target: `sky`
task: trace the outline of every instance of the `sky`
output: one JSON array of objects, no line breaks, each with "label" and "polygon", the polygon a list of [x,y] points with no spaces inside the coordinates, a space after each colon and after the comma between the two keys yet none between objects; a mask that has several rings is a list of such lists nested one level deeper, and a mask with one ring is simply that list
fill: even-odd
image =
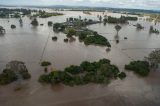
[{"label": "sky", "polygon": [[160,10],[160,0],[0,0],[0,4],[7,5],[37,5],[37,6],[41,5],[45,6],[50,5],[48,6],[53,5],[61,5],[78,6],[90,6],[105,7],[122,8],[127,8],[144,9],[149,9]]}]

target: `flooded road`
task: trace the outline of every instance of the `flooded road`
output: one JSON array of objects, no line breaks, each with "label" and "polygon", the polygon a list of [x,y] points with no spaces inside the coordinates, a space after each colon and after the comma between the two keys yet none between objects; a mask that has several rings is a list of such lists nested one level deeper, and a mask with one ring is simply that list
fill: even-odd
[{"label": "flooded road", "polygon": [[[94,45],[86,46],[82,43],[84,42],[79,42],[77,38],[76,42],[66,43],[62,40],[67,37],[62,33],[54,33],[52,27],[48,27],[47,22],[49,21],[58,22],[62,22],[66,21],[66,18],[72,16],[77,18],[80,14],[83,18],[85,17],[95,19],[97,19],[97,15],[102,13],[93,13],[93,15],[86,15],[81,12],[77,12],[67,11],[64,16],[58,16],[45,19],[38,19],[39,24],[45,24],[42,26],[34,27],[30,25],[31,20],[27,17],[23,17],[23,28],[19,24],[19,19],[0,19],[0,25],[6,29],[6,33],[4,36],[0,36],[0,73],[7,63],[12,60],[19,60],[25,62],[32,77],[31,79],[22,83],[22,89],[19,91],[14,91],[16,84],[14,83],[4,86],[0,86],[0,106],[159,106],[160,104],[160,78],[160,71],[152,71],[147,78],[141,78],[137,76],[131,72],[127,72],[127,77],[123,80],[118,80],[112,81],[109,85],[105,85],[87,84],[89,85],[70,87],[61,85],[55,86],[38,84],[38,77],[43,73],[43,69],[39,64],[41,60],[47,60],[52,62],[52,67],[49,69],[56,69],[61,70],[68,66],[72,64],[79,65],[83,61],[97,61],[100,59],[105,58],[110,59],[112,63],[118,66],[121,71],[124,71],[124,65],[128,63],[129,61],[134,60],[142,59],[146,56],[153,50],[156,48],[160,48],[160,35],[149,34],[149,29],[150,25],[154,25],[154,23],[148,22],[141,20],[137,23],[141,23],[146,29],[137,32],[136,28],[132,25],[138,22],[132,22],[128,25],[123,25],[119,33],[119,41],[118,45],[115,41],[116,37],[115,36],[116,32],[113,24],[106,24],[105,26],[102,24],[97,24],[88,26],[88,28],[96,31],[107,38],[111,42],[112,47],[110,52],[106,52],[106,47],[92,46]],[[57,42],[52,41],[52,36],[57,36],[58,38]],[[11,29],[9,25],[14,24],[18,27],[15,29]],[[160,29],[160,24],[158,24],[154,27]],[[120,16],[120,14],[110,14],[116,16]],[[127,40],[124,40],[124,36],[128,38]]]}]

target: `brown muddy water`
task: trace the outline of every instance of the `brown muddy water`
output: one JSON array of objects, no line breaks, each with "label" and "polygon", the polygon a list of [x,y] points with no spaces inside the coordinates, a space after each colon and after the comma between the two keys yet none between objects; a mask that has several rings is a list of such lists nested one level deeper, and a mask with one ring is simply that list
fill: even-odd
[{"label": "brown muddy water", "polygon": [[[48,27],[47,23],[48,21],[59,22],[64,22],[66,18],[72,16],[77,18],[80,14],[83,18],[85,17],[95,19],[97,19],[97,15],[102,13],[94,13],[91,15],[86,15],[81,12],[64,11],[65,15],[63,16],[58,16],[45,19],[38,19],[39,23],[45,26],[32,27],[30,24],[31,20],[27,17],[23,17],[23,27],[20,27],[18,19],[0,19],[0,25],[4,27],[7,33],[3,36],[0,36],[0,72],[4,68],[6,63],[12,60],[20,60],[25,62],[32,76],[30,80],[22,82],[22,89],[18,91],[15,91],[16,86],[16,82],[5,86],[0,86],[0,106],[160,106],[160,70],[152,71],[147,78],[142,78],[137,76],[131,72],[127,72],[127,78],[123,80],[116,80],[112,81],[109,85],[105,85],[87,84],[89,85],[71,87],[60,85],[57,86],[43,85],[37,82],[38,78],[43,72],[43,68],[39,64],[41,60],[47,60],[52,62],[52,67],[49,69],[56,69],[61,70],[68,66],[72,64],[79,65],[83,61],[98,61],[99,59],[106,58],[110,59],[112,63],[118,66],[121,71],[125,71],[123,68],[129,61],[134,60],[142,59],[146,56],[153,50],[156,48],[160,48],[160,35],[149,34],[149,29],[150,25],[154,25],[154,23],[143,20],[143,19],[138,22],[145,26],[145,29],[141,31],[137,31],[135,27],[131,25],[138,23],[136,22],[132,22],[128,25],[124,25],[119,33],[119,38],[115,37],[116,32],[113,24],[106,24],[106,27],[102,24],[97,24],[88,26],[88,28],[96,31],[107,38],[108,38],[112,46],[111,51],[107,52],[105,51],[106,47],[92,46],[86,46],[81,42],[77,41],[69,43],[64,43],[63,39],[66,38],[64,34],[60,33],[54,33],[51,27]],[[50,38],[53,36],[57,36],[58,40],[55,42]],[[11,29],[9,25],[14,24],[18,27],[15,29]],[[120,16],[122,14],[113,14],[109,13],[108,15],[116,16]],[[119,39],[120,43],[116,44],[115,39]],[[160,24],[158,24],[154,27],[160,29]],[[128,37],[128,39],[124,41],[124,37]]]}]

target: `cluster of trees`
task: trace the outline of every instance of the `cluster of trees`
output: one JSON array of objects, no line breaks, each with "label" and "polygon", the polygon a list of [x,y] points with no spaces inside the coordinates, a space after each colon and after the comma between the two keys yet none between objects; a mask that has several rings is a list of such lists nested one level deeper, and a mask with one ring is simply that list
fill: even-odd
[{"label": "cluster of trees", "polygon": [[141,76],[147,76],[148,75],[150,71],[149,64],[147,61],[132,61],[127,65],[125,65],[125,68],[126,70],[130,70]]},{"label": "cluster of trees", "polygon": [[54,16],[64,15],[61,13],[50,13],[43,11],[40,10],[39,13],[34,15],[35,17],[39,16],[41,18],[46,18]]},{"label": "cluster of trees", "polygon": [[156,29],[152,26],[150,26],[150,28],[149,32],[152,33],[159,34],[159,30]]},{"label": "cluster of trees", "polygon": [[113,23],[113,24],[117,23],[124,24],[128,22],[129,21],[137,21],[139,19],[137,17],[123,16],[122,16],[119,18],[108,16],[106,19],[105,17],[103,21],[105,22],[103,23]]},{"label": "cluster of trees", "polygon": [[52,64],[48,61],[43,61],[42,63],[41,61],[41,66],[44,67],[44,72],[48,72],[48,68],[46,68]]},{"label": "cluster of trees", "polygon": [[13,82],[17,80],[18,78],[18,74],[20,75],[21,75],[21,76],[25,81],[25,79],[29,79],[31,76],[28,72],[27,70],[21,70],[18,72],[20,73],[16,74],[15,71],[13,71],[9,69],[4,69],[2,73],[0,75],[0,85],[5,85]]},{"label": "cluster of trees", "polygon": [[33,26],[38,26],[39,24],[37,19],[35,18],[34,18],[31,23]]},{"label": "cluster of trees", "polygon": [[41,66],[46,67],[46,66],[50,66],[51,64],[51,63],[47,61],[43,61],[42,63],[41,61]]},{"label": "cluster of trees", "polygon": [[21,16],[20,13],[24,16],[25,15],[30,15],[32,11],[36,11],[37,10],[23,9],[12,9],[4,8],[0,8],[0,18],[9,18],[9,15],[14,14],[10,17],[13,18],[19,18]]},{"label": "cluster of trees", "polygon": [[41,75],[39,78],[39,81],[43,83],[57,84],[62,83],[66,85],[72,86],[77,85],[81,85],[91,83],[104,84],[108,84],[112,79],[116,79],[118,76],[121,80],[122,79],[126,77],[126,74],[124,72],[120,72],[117,66],[110,64],[110,60],[106,59],[102,59],[97,62],[91,62],[85,61],[80,64],[80,66],[71,65],[71,66],[64,69],[64,71],[54,71],[48,74]]},{"label": "cluster of trees", "polygon": [[144,57],[149,61],[151,69],[152,68],[156,68],[154,69],[158,68],[158,66],[160,63],[160,49],[157,49],[153,51],[147,56],[149,57]]},{"label": "cluster of trees", "polygon": [[[77,27],[76,28],[74,27],[70,28],[70,27],[61,23],[55,23],[53,26],[54,31],[61,31],[67,34],[65,35],[69,38],[71,38],[73,36],[78,36],[80,41],[82,41],[87,45],[95,44],[96,45],[106,46],[111,47],[110,43],[109,42],[106,38],[101,35],[100,35],[96,32],[86,29],[85,30],[80,28],[76,29]],[[69,20],[73,20],[71,19],[73,18],[69,19]]]},{"label": "cluster of trees", "polygon": [[[87,45],[95,44],[95,45],[108,46],[108,47],[111,47],[111,46],[108,40],[104,37],[102,35],[100,35],[98,33],[95,33],[93,35],[88,36],[86,35],[86,37],[84,36],[84,33],[82,34],[82,36],[80,35],[79,36],[81,36],[81,37],[78,38],[84,41],[85,44]],[[84,38],[85,38],[85,39]],[[84,40],[83,39],[84,39]]]},{"label": "cluster of trees", "polygon": [[67,35],[66,36],[70,38],[71,37],[76,35],[76,30],[73,28],[68,28],[67,33]]},{"label": "cluster of trees", "polygon": [[136,26],[137,29],[140,30],[145,28],[141,25],[141,24],[137,23]]},{"label": "cluster of trees", "polygon": [[64,32],[66,27],[67,26],[61,23],[55,23],[53,26],[53,30],[56,32]]},{"label": "cluster of trees", "polygon": [[9,69],[4,69],[2,73],[0,75],[0,85],[3,85],[8,84],[12,82],[17,80],[18,78],[14,72],[15,71],[7,70]]},{"label": "cluster of trees", "polygon": [[0,35],[5,34],[5,30],[1,25],[0,28]]}]

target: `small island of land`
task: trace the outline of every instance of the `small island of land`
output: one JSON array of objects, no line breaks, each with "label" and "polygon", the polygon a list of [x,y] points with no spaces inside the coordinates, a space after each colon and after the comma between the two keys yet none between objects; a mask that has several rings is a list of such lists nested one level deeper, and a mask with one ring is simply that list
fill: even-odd
[{"label": "small island of land", "polygon": [[56,32],[61,32],[65,33],[68,38],[70,38],[74,36],[77,36],[78,37],[80,41],[82,41],[87,45],[92,45],[90,44],[95,45],[106,46],[111,47],[110,43],[109,42],[106,38],[94,31],[90,30],[85,26],[98,23],[102,23],[99,21],[94,21],[90,19],[86,20],[88,19],[81,20],[83,19],[74,18],[70,17],[72,18],[68,18],[66,19],[67,21],[63,23],[55,23],[53,26],[53,30]]},{"label": "small island of land", "polygon": [[126,76],[127,75],[123,72],[120,72],[117,66],[111,64],[109,59],[102,59],[97,62],[91,62],[85,61],[80,64],[80,66],[71,65],[71,66],[66,68],[62,71],[53,71],[48,74],[44,74],[39,77],[39,81],[42,83],[47,83],[55,85],[58,84],[62,83],[62,84],[71,86],[78,85],[82,85],[90,83],[103,84],[107,84],[112,80],[117,78],[118,76],[120,79],[124,79]]},{"label": "small island of land", "polygon": [[9,62],[6,66],[6,67],[0,75],[0,85],[5,85],[13,82],[19,79],[21,79],[25,80],[30,78],[31,76],[28,71],[24,63],[20,61],[13,61]]}]

